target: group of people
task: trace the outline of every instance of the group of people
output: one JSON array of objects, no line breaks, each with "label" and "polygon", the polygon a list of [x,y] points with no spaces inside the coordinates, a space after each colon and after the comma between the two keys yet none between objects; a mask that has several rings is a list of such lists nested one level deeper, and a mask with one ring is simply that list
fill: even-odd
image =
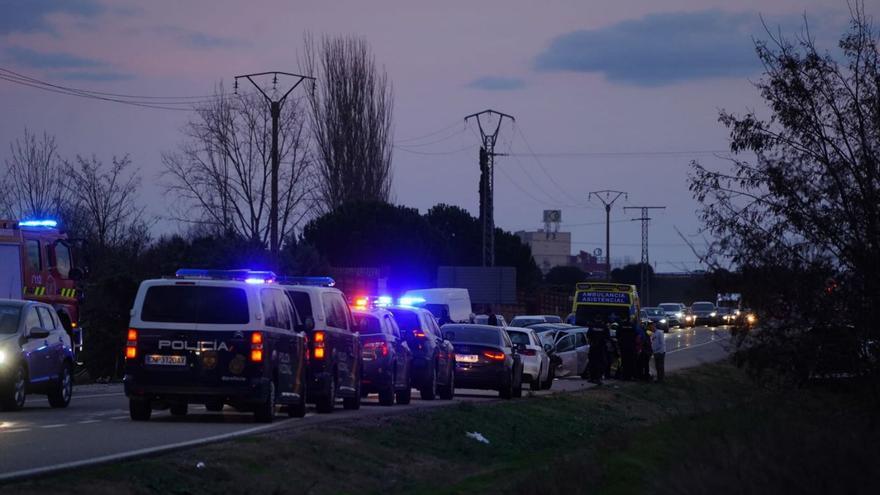
[{"label": "group of people", "polygon": [[[653,322],[649,323],[646,329],[626,321],[622,322],[613,321],[609,322],[596,321],[589,325],[587,335],[590,345],[587,368],[585,377],[594,383],[601,384],[603,379],[614,377],[624,380],[638,380],[651,381],[650,362],[653,355],[657,382],[662,382],[665,376],[665,333],[661,330],[657,330]],[[612,367],[616,362],[617,366],[612,375]]]}]

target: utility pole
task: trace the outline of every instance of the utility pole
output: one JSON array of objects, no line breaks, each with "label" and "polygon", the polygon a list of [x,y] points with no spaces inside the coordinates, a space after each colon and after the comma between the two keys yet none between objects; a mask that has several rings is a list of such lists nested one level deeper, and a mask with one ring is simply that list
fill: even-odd
[{"label": "utility pole", "polygon": [[[488,109],[481,112],[469,115],[464,118],[465,122],[472,118],[477,121],[482,143],[479,154],[479,159],[481,174],[479,191],[480,195],[480,217],[482,229],[482,266],[491,266],[495,265],[494,208],[494,164],[496,156],[504,156],[504,154],[494,152],[497,139],[501,124],[505,117],[515,122],[514,116]],[[483,126],[482,118],[487,119],[487,125],[490,125],[488,119],[496,115],[498,120],[493,131],[487,133]]]},{"label": "utility pole", "polygon": [[[315,81],[314,77],[276,71],[239,75],[234,78],[234,88],[237,95],[238,81],[241,77],[246,79],[263,95],[270,107],[270,112],[272,120],[272,140],[271,157],[272,163],[270,184],[271,190],[269,228],[270,226],[270,251],[273,263],[277,269],[279,248],[278,229],[278,189],[279,155],[278,145],[279,121],[282,107],[288,95],[305,80]],[[296,82],[279,98],[270,97],[267,93],[252,77],[272,75],[272,90],[276,89],[279,75],[295,78]]]},{"label": "utility pole", "polygon": [[639,209],[642,217],[631,220],[642,222],[642,248],[641,259],[640,282],[639,293],[643,296],[643,300],[646,304],[650,304],[649,269],[649,259],[648,242],[649,222],[652,218],[648,217],[649,210],[656,209],[666,209],[662,206],[635,206],[631,207],[624,207],[624,211],[628,210]]},{"label": "utility pole", "polygon": [[606,241],[605,245],[606,269],[606,278],[610,279],[611,268],[610,257],[610,214],[613,204],[623,195],[625,199],[629,199],[627,193],[622,191],[607,190],[589,192],[588,201],[595,195],[604,205],[606,214]]}]

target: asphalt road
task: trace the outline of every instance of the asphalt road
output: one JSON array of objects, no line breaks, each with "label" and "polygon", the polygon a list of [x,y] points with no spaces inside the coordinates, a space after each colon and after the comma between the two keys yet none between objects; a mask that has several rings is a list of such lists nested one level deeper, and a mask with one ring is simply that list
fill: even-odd
[{"label": "asphalt road", "polygon": [[[451,401],[421,401],[416,392],[409,406],[379,407],[375,395],[370,396],[359,411],[345,411],[340,407],[330,415],[318,415],[311,411],[303,419],[291,419],[281,415],[270,425],[255,423],[251,413],[238,413],[228,407],[221,413],[209,413],[201,406],[190,406],[189,415],[181,418],[173,417],[166,411],[155,411],[151,422],[132,422],[129,418],[127,401],[119,384],[77,386],[71,404],[67,409],[50,409],[45,396],[29,396],[23,411],[0,413],[0,480],[29,476],[46,471],[115,460],[271,430],[338,420],[358,415],[380,415],[399,414],[419,408],[443,407]],[[667,334],[667,371],[673,371],[723,359],[727,354],[728,331],[722,328],[715,329],[700,327],[694,329],[674,330]],[[578,378],[556,379],[551,391],[541,391],[538,395],[591,388],[591,384]],[[497,392],[458,389],[455,401],[485,401],[497,399]]]}]

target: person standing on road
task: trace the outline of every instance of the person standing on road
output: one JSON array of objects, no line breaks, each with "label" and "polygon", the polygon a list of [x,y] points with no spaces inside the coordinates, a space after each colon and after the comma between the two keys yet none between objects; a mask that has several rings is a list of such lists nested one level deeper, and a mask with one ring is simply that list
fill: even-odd
[{"label": "person standing on road", "polygon": [[652,352],[652,334],[656,332],[656,327],[654,322],[649,322],[647,325],[647,331],[643,330],[640,335],[638,350],[639,355],[638,362],[639,371],[637,372],[641,380],[651,381],[650,364]]},{"label": "person standing on road", "polygon": [[494,312],[490,306],[487,310],[488,316],[487,320],[487,324],[491,326],[498,326],[498,321],[497,316]]},{"label": "person standing on road", "polygon": [[635,340],[636,334],[631,322],[624,322],[617,331],[617,338],[620,351],[622,373],[621,374],[621,379],[626,380],[631,380],[634,378],[636,354],[636,344]]},{"label": "person standing on road", "polygon": [[594,324],[588,329],[587,336],[589,342],[588,361],[588,367],[589,381],[598,385],[602,385],[602,379],[606,366],[606,345],[608,338],[608,331],[601,325]]},{"label": "person standing on road", "polygon": [[652,350],[653,352],[655,369],[658,383],[662,383],[665,375],[665,356],[666,352],[665,341],[665,334],[662,330],[655,331],[651,338]]},{"label": "person standing on road", "polygon": [[[608,336],[606,343],[605,372],[605,378],[608,379],[612,378],[612,366],[616,365],[613,377],[620,377],[620,367],[621,368],[619,360],[620,354],[617,342],[617,331],[620,326],[616,323],[607,324]],[[600,323],[604,325],[604,322]]]}]

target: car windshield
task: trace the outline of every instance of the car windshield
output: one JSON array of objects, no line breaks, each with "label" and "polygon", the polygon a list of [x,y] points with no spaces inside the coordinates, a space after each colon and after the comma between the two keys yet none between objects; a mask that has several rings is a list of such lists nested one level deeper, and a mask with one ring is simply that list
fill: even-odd
[{"label": "car windshield", "polygon": [[544,318],[521,318],[517,317],[511,322],[510,326],[517,327],[525,327],[534,324],[546,322]]},{"label": "car windshield", "polygon": [[511,340],[514,344],[531,345],[531,342],[529,336],[526,332],[512,331],[508,331],[508,334]]},{"label": "car windshield", "polygon": [[647,315],[650,316],[664,316],[664,311],[659,308],[645,308],[644,310]]},{"label": "car windshield", "polygon": [[694,303],[692,307],[694,311],[711,311],[715,310],[715,306],[711,303]]},{"label": "car windshield", "polygon": [[681,311],[680,305],[676,304],[661,304],[660,307],[663,311],[672,312],[677,312]]},{"label": "car windshield", "polygon": [[561,317],[554,315],[548,315],[544,316],[545,321],[551,323],[561,323],[562,321]]},{"label": "car windshield", "polygon": [[232,287],[185,285],[159,285],[150,287],[146,292],[141,313],[141,320],[155,322],[202,324],[246,324],[250,322],[247,295],[243,289]]},{"label": "car windshield", "polygon": [[357,331],[364,335],[377,334],[383,333],[382,331],[379,319],[374,315],[356,312],[352,314],[355,323],[355,327]]},{"label": "car windshield", "polygon": [[448,325],[443,328],[444,335],[448,335],[451,341],[462,343],[469,343],[495,345],[501,345],[500,330],[476,326],[468,326]]},{"label": "car windshield", "polygon": [[0,334],[13,334],[17,332],[19,324],[21,311],[21,306],[17,305],[0,305]]},{"label": "car windshield", "polygon": [[411,332],[414,330],[421,330],[421,325],[417,313],[414,311],[398,309],[392,309],[388,310],[393,313],[397,324],[400,330],[406,332]]}]

